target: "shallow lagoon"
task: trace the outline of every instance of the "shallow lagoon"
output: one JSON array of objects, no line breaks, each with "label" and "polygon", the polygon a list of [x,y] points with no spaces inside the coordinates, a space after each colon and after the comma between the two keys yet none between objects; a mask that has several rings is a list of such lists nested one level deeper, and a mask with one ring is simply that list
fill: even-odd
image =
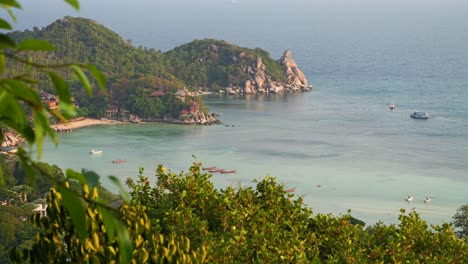
[{"label": "shallow lagoon", "polygon": [[[305,201],[315,212],[341,214],[351,209],[352,215],[370,224],[381,220],[387,223],[396,223],[400,208],[410,209],[414,208],[421,213],[423,218],[434,224],[450,221],[457,208],[468,202],[468,164],[464,161],[468,154],[468,137],[459,126],[466,126],[466,117],[456,117],[446,112],[433,112],[431,119],[425,121],[409,119],[414,106],[401,102],[393,112],[389,110],[385,99],[371,103],[367,96],[335,96],[332,91],[317,90],[311,93],[261,96],[213,96],[205,98],[209,108],[220,115],[227,126],[185,126],[165,124],[131,124],[89,127],[60,135],[60,146],[56,149],[51,143],[45,146],[44,160],[79,170],[83,168],[93,169],[102,175],[117,175],[123,180],[128,177],[136,177],[140,166],[145,167],[145,175],[152,176],[157,164],[162,164],[176,172],[187,169],[195,157],[205,165],[237,170],[236,174],[214,175],[213,180],[218,187],[249,185],[256,179],[269,175],[276,177],[289,188],[296,187],[296,194],[304,196]],[[90,149],[103,150],[103,155],[88,155]],[[126,159],[129,163],[113,164],[113,159]],[[403,199],[409,195],[415,196],[413,203],[408,203]],[[425,196],[433,197],[429,205],[423,202]],[[103,183],[112,189],[109,182],[103,177]]]}]

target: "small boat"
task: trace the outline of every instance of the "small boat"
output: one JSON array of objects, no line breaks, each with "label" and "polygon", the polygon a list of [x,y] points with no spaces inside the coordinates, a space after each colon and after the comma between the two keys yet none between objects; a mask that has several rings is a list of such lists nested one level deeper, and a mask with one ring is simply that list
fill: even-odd
[{"label": "small boat", "polygon": [[236,173],[236,170],[221,170],[220,173]]},{"label": "small boat", "polygon": [[424,203],[430,203],[432,199],[430,197],[426,197],[424,200]]},{"label": "small boat", "polygon": [[413,197],[412,196],[408,196],[405,200],[408,202],[412,202],[413,201]]},{"label": "small boat", "polygon": [[126,163],[127,161],[128,160],[119,159],[117,160],[112,160],[112,163]]},{"label": "small boat", "polygon": [[213,170],[208,170],[208,172],[213,173],[219,173],[225,170],[223,169],[211,169]]},{"label": "small boat", "polygon": [[292,188],[285,190],[286,192],[290,193],[295,192],[296,188],[295,186],[294,188]]},{"label": "small boat", "polygon": [[410,117],[414,119],[428,119],[429,117],[429,115],[427,113],[423,112],[415,112],[411,114]]},{"label": "small boat", "polygon": [[104,152],[100,150],[96,150],[92,149],[90,152],[91,156],[92,155],[102,154]]},{"label": "small boat", "polygon": [[216,170],[217,169],[216,166],[211,166],[213,167],[204,167],[201,169],[205,171],[206,170],[210,171],[211,170]]},{"label": "small boat", "polygon": [[394,103],[390,103],[392,104],[389,104],[389,109],[392,110],[395,108],[395,104]]}]

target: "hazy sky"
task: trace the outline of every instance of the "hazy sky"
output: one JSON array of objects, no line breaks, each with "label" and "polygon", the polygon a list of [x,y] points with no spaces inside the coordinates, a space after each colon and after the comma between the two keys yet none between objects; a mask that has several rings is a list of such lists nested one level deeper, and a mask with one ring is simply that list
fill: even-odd
[{"label": "hazy sky", "polygon": [[[134,43],[156,48],[167,49],[179,44],[198,38],[212,37],[225,39],[229,41],[250,40],[238,44],[250,45],[262,41],[267,44],[269,39],[285,38],[285,31],[299,39],[303,33],[305,39],[320,39],[326,42],[348,41],[357,36],[361,36],[372,39],[387,38],[403,39],[413,36],[430,40],[431,38],[444,39],[454,42],[468,39],[468,0],[462,0],[268,0],[130,0],[80,0],[81,9],[78,13],[61,0],[30,0],[21,2],[25,10],[17,12],[18,20],[17,29],[30,29],[34,26],[43,27],[66,15],[77,16],[94,19],[118,33],[126,39],[132,39]],[[179,33],[176,41],[173,33]]]}]

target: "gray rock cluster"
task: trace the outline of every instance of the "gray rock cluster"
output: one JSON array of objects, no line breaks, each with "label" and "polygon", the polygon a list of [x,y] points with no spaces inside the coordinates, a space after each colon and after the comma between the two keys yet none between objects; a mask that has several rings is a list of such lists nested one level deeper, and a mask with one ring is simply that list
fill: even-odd
[{"label": "gray rock cluster", "polygon": [[261,58],[257,58],[256,62],[244,68],[244,71],[248,74],[249,78],[245,83],[243,87],[229,86],[224,89],[219,91],[220,93],[233,94],[245,94],[268,93],[278,93],[301,92],[306,92],[311,90],[312,86],[308,84],[307,80],[303,72],[297,65],[291,55],[291,50],[286,50],[280,61],[284,72],[287,78],[287,82],[281,82],[273,81],[271,77],[266,74],[266,65],[263,63]]},{"label": "gray rock cluster", "polygon": [[222,123],[218,120],[218,115],[214,113],[206,115],[203,112],[200,111],[193,113],[186,117],[181,120],[185,124],[192,124],[205,125],[218,124]]}]

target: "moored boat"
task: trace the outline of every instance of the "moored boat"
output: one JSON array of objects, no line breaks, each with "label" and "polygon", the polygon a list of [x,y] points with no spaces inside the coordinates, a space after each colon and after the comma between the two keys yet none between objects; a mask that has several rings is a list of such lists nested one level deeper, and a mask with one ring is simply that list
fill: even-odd
[{"label": "moored boat", "polygon": [[217,169],[216,166],[211,166],[213,167],[204,167],[201,169],[205,171],[206,170],[210,171],[211,170],[216,170]]},{"label": "moored boat", "polygon": [[224,173],[236,173],[236,170],[222,170],[219,172]]},{"label": "moored boat", "polygon": [[410,117],[414,119],[428,119],[429,117],[429,115],[427,113],[423,112],[415,112],[411,114]]},{"label": "moored boat", "polygon": [[127,161],[128,160],[118,159],[116,160],[112,160],[112,163],[126,163]]},{"label": "moored boat", "polygon": [[92,155],[102,154],[103,152],[104,151],[92,149],[90,152],[91,156]]},{"label": "moored boat", "polygon": [[213,173],[219,173],[225,170],[223,169],[210,169],[212,170],[208,170],[208,172]]}]

